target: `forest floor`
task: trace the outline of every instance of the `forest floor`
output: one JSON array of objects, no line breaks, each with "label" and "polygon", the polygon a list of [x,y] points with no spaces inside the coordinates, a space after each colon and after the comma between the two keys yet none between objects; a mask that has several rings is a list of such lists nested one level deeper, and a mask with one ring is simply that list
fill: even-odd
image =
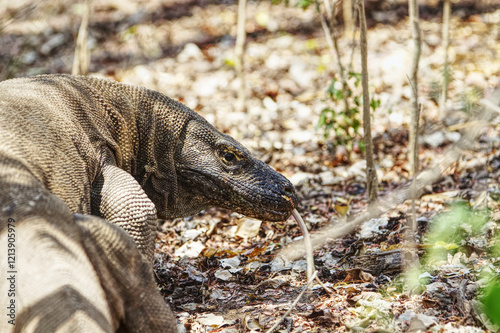
[{"label": "forest floor", "polygon": [[[498,183],[500,174],[499,132],[500,118],[496,114],[473,140],[468,141],[459,158],[442,170],[437,181],[424,187],[417,201],[417,248],[409,248],[405,239],[411,220],[411,202],[388,202],[392,192],[409,186],[408,142],[409,102],[412,92],[408,81],[412,52],[406,1],[367,1],[370,87],[373,98],[381,101],[372,116],[380,198],[393,208],[339,239],[332,239],[315,251],[315,264],[321,284],[314,282],[293,307],[292,303],[306,286],[305,260],[279,262],[278,251],[303,236],[292,218],[280,224],[254,220],[229,211],[214,208],[189,218],[166,221],[159,229],[155,267],[162,293],[188,332],[265,332],[291,308],[279,327],[279,332],[345,332],[349,331],[384,332],[474,332],[495,331],[479,299],[489,299],[484,290],[492,276],[498,276],[500,252],[497,247],[500,191]],[[340,113],[343,104],[330,98],[327,92],[336,73],[336,60],[326,42],[317,11],[263,1],[249,1],[245,69],[248,95],[246,112],[235,112],[239,80],[234,69],[237,1],[183,0],[94,0],[92,4],[88,43],[91,53],[90,74],[156,89],[196,110],[220,130],[231,135],[293,182],[301,198],[300,211],[312,235],[343,226],[346,207],[348,220],[366,209],[365,166],[359,144],[362,138]],[[454,2],[452,11],[450,56],[451,78],[446,114],[440,113],[438,105],[444,61],[441,33],[441,4],[436,1],[421,1],[423,43],[419,74],[419,101],[421,105],[420,170],[428,170],[453,149],[476,119],[478,101],[484,97],[499,105],[500,69],[500,5],[494,0]],[[69,1],[0,3],[0,79],[48,73],[70,73],[83,5]],[[343,63],[351,72],[360,73],[358,41],[344,33],[339,40]],[[316,127],[323,109],[336,110],[335,123],[342,136]],[[404,268],[407,253],[420,256],[419,269]],[[352,108],[355,96],[362,96],[354,76],[349,81]]]}]

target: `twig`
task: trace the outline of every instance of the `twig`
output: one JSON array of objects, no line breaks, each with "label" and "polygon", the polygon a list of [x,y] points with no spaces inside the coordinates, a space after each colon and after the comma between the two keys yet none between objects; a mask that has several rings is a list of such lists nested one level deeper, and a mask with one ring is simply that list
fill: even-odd
[{"label": "twig", "polygon": [[410,168],[410,176],[414,177],[414,170],[418,170],[418,152],[413,149],[418,144],[415,130],[418,126],[418,117],[419,113],[418,98],[418,75],[419,63],[421,52],[421,34],[419,24],[419,16],[417,0],[409,0],[409,6],[410,20],[412,36],[412,40],[414,45],[410,79],[410,83],[413,89],[413,93],[410,101],[411,107],[411,122],[412,126],[410,126],[410,163],[413,168]]},{"label": "twig", "polygon": [[72,67],[72,75],[87,75],[89,71],[90,59],[90,53],[87,46],[88,34],[88,26],[90,14],[91,6],[91,0],[85,0],[85,5],[81,24],[78,33],[73,64]]},{"label": "twig", "polygon": [[[411,230],[412,232],[409,238],[411,237],[411,243],[416,246],[416,242],[417,220],[416,208],[417,188],[417,181],[415,176],[412,180],[411,191],[411,206],[412,226]],[[420,111],[419,109],[416,116],[416,124],[412,124],[409,126],[415,126],[414,130],[415,134],[415,139],[413,143],[413,147],[412,148],[415,153],[418,157],[418,130],[419,126],[418,122]],[[418,160],[419,159],[415,158],[416,163],[411,166],[413,170],[413,175],[417,175],[418,171]]]},{"label": "twig", "polygon": [[246,88],[244,72],[244,49],[246,37],[246,32],[245,28],[246,22],[246,0],[238,0],[238,5],[237,33],[235,47],[235,67],[240,83],[238,94],[238,99],[236,104],[236,108],[238,112],[244,111],[246,107]]},{"label": "twig", "polygon": [[[356,12],[355,12],[353,16],[353,24],[352,37],[350,42],[351,48],[351,53],[349,59],[349,64],[347,68],[348,73],[353,71],[353,66],[354,58],[356,47],[356,32],[355,34],[357,23],[357,18],[358,16]],[[357,11],[356,7],[354,7],[354,11]]]},{"label": "twig", "polygon": [[443,82],[441,95],[440,102],[440,108],[441,118],[445,115],[448,90],[448,86],[450,78],[448,55],[450,42],[449,37],[450,15],[451,9],[451,5],[450,0],[444,0],[443,7],[443,19],[442,34],[444,50],[444,59],[443,78]]},{"label": "twig", "polygon": [[342,92],[345,111],[347,114],[349,110],[348,93],[347,88],[347,84],[344,67],[342,63],[341,56],[338,45],[338,37],[336,33],[336,21],[335,16],[332,12],[332,9],[330,5],[329,0],[323,0],[324,5],[326,14],[328,18],[328,24],[325,19],[325,18],[321,13],[318,1],[317,4],[317,9],[319,13],[322,27],[324,31],[327,42],[332,53],[334,59],[336,58],[337,62],[337,66],[338,72],[342,86]]},{"label": "twig", "polygon": [[481,99],[478,104],[486,108],[491,110],[492,111],[496,111],[494,112],[500,113],[500,107],[497,105],[491,102],[490,100],[486,99]]},{"label": "twig", "polygon": [[326,286],[319,278],[320,277],[315,276],[317,277],[315,278],[318,283],[330,294],[333,294],[334,292],[334,291]]},{"label": "twig", "polygon": [[265,332],[268,333],[272,333],[278,326],[290,313],[296,305],[304,293],[310,286],[316,277],[317,273],[318,272],[314,272],[314,273],[311,280],[309,281],[307,285],[303,287],[302,291],[300,293],[291,305],[289,309],[287,311],[270,329]]}]

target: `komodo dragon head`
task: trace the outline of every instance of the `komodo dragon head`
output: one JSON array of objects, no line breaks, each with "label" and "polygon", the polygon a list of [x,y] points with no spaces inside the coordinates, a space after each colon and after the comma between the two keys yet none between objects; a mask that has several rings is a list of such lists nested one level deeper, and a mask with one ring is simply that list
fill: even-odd
[{"label": "komodo dragon head", "polygon": [[184,139],[176,152],[175,162],[179,185],[179,192],[180,204],[187,203],[191,208],[196,206],[198,211],[212,206],[216,206],[233,210],[242,214],[264,220],[275,221],[282,221],[288,218],[298,201],[293,185],[282,175],[263,162],[253,157],[249,151],[233,138],[218,131],[202,118],[190,120],[186,127]]},{"label": "komodo dragon head", "polygon": [[156,207],[159,218],[168,219],[192,215],[211,207],[227,208],[248,216],[270,221],[282,221],[287,219],[298,202],[293,185],[282,175],[261,161],[253,157],[248,150],[230,136],[221,133],[197,113],[182,104],[156,92],[146,91],[150,100],[155,100],[155,121],[150,122],[142,118],[143,124],[139,124],[141,135],[147,136],[142,139],[150,147],[142,150],[147,156],[139,158],[139,172],[137,178]]}]

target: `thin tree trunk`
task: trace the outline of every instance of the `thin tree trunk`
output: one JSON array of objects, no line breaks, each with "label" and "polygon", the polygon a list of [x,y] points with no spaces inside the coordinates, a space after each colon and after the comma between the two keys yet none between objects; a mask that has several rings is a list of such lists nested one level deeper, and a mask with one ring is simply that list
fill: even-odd
[{"label": "thin tree trunk", "polygon": [[371,134],[370,101],[368,81],[367,49],[367,30],[364,4],[364,0],[357,0],[357,4],[359,16],[360,30],[360,39],[361,59],[362,77],[363,99],[363,119],[364,137],[366,160],[367,163],[366,168],[368,198],[369,203],[376,201],[378,194],[377,190],[378,186],[378,181],[374,162],[373,143]]},{"label": "thin tree trunk", "polygon": [[89,71],[90,59],[90,52],[87,47],[88,35],[88,26],[90,14],[91,6],[91,0],[85,0],[85,6],[82,18],[82,21],[79,29],[76,43],[74,59],[72,67],[72,75],[87,75]]},{"label": "thin tree trunk", "polygon": [[346,36],[350,39],[353,34],[354,30],[353,13],[353,5],[352,0],[343,0],[343,17]]},{"label": "thin tree trunk", "polygon": [[450,73],[448,57],[450,40],[449,42],[450,11],[451,12],[451,0],[444,0],[443,9],[442,37],[443,40],[444,52],[443,81],[442,90],[440,98],[440,111],[441,117],[444,117],[446,112],[446,106],[448,90],[448,87],[450,79]]},{"label": "thin tree trunk", "polygon": [[238,13],[237,30],[237,34],[235,48],[235,67],[240,83],[238,94],[238,98],[236,108],[238,112],[243,112],[246,108],[246,85],[244,71],[244,54],[246,35],[246,31],[245,27],[246,23],[246,0],[238,0]]},{"label": "thin tree trunk", "polygon": [[342,63],[341,56],[338,45],[338,37],[336,31],[336,22],[335,15],[331,6],[329,0],[323,0],[326,15],[328,19],[328,23],[322,14],[319,8],[319,2],[317,2],[317,9],[320,15],[322,27],[324,31],[328,44],[333,56],[337,61],[337,68],[340,80],[342,84],[342,92],[345,111],[347,113],[349,113],[349,107],[347,85],[345,71],[344,67]]},{"label": "thin tree trunk", "polygon": [[[410,83],[413,90],[410,108],[411,116],[410,133],[410,174],[413,179],[413,183],[416,184],[416,180],[418,171],[418,138],[419,118],[420,110],[418,100],[418,71],[421,52],[421,33],[419,25],[419,9],[417,0],[409,0],[409,18],[411,27],[413,46],[413,53]],[[412,187],[413,200],[412,203],[412,238],[413,238],[417,229],[415,199],[416,191],[415,184]]]}]

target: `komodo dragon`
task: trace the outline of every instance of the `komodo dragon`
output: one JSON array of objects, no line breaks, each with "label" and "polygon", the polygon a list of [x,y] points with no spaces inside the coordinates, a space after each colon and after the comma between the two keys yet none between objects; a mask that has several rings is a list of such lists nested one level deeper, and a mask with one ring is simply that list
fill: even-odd
[{"label": "komodo dragon", "polygon": [[253,156],[237,141],[219,132],[198,114],[181,104],[155,91],[102,79],[64,75],[48,75],[29,78],[8,80],[0,83],[0,282],[1,332],[176,332],[176,321],[157,289],[152,273],[156,220],[186,216],[212,206],[228,208],[249,216],[272,221],[285,220],[290,214],[297,199],[293,186],[287,179]]}]

